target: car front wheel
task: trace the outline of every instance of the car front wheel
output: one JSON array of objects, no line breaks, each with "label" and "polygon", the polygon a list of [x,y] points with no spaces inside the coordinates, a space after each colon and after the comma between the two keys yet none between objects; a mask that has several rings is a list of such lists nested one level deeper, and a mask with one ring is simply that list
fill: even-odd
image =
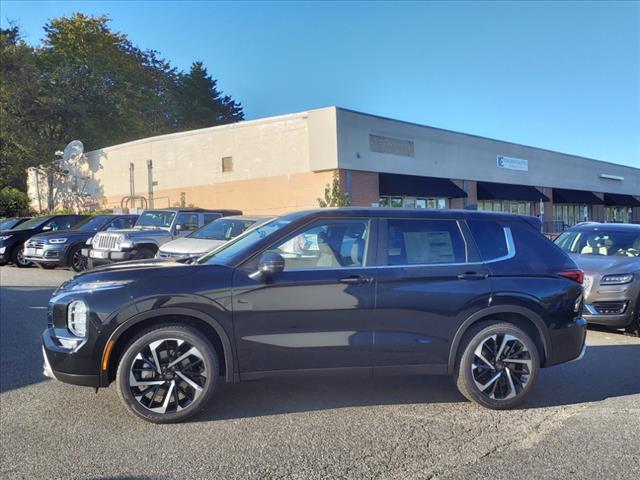
[{"label": "car front wheel", "polygon": [[495,409],[509,409],[523,403],[529,395],[537,379],[540,368],[540,357],[536,344],[524,330],[510,323],[492,321],[479,324],[466,333],[461,343],[456,366],[455,378],[458,389],[466,398],[488,408]]},{"label": "car front wheel", "polygon": [[217,382],[219,363],[213,346],[198,330],[180,325],[170,325],[144,331],[131,341],[126,348],[118,366],[116,382],[119,395],[127,407],[134,413],[145,420],[156,423],[172,423],[182,421],[195,414],[208,403],[212,396]]}]

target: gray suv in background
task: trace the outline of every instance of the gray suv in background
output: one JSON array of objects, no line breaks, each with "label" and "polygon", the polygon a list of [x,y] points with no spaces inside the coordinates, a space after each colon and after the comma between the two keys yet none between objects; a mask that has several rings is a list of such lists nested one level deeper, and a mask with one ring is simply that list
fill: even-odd
[{"label": "gray suv in background", "polygon": [[262,224],[271,219],[273,217],[245,216],[231,216],[223,218],[219,218],[186,236],[167,242],[160,247],[157,258],[184,258],[188,257],[195,258],[218,247],[231,239],[236,237],[248,229]]},{"label": "gray suv in background", "polygon": [[237,210],[208,210],[196,208],[174,208],[158,210],[146,210],[141,214],[133,228],[97,233],[90,241],[90,247],[82,250],[83,255],[87,257],[89,268],[102,264],[131,260],[135,260],[153,258],[161,245],[176,238],[187,235],[208,223],[224,216],[242,214]]},{"label": "gray suv in background", "polygon": [[624,224],[607,224],[590,222],[577,225],[561,234],[555,241],[560,248],[569,254],[576,263],[585,273],[584,284],[585,293],[584,316],[590,323],[600,324],[616,328],[623,328],[640,336],[640,225]]}]

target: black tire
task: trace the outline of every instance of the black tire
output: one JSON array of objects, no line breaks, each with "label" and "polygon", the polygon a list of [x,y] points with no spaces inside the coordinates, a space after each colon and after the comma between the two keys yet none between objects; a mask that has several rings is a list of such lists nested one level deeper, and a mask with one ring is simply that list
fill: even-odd
[{"label": "black tire", "polygon": [[634,319],[625,329],[626,333],[640,337],[640,297],[636,303],[634,315]]},{"label": "black tire", "polygon": [[147,259],[151,259],[155,257],[155,251],[150,248],[144,247],[140,249],[139,249],[136,254],[134,259],[137,260]]},{"label": "black tire", "polygon": [[530,394],[539,374],[540,366],[540,354],[535,343],[525,331],[511,323],[498,321],[486,321],[473,326],[465,333],[459,348],[454,376],[459,391],[468,399],[485,407],[493,409],[510,409],[523,403]]},{"label": "black tire", "polygon": [[69,252],[67,256],[67,263],[72,270],[79,273],[88,269],[87,258],[83,256],[81,251],[84,245],[80,244],[72,247]]},{"label": "black tire", "polygon": [[[182,421],[197,413],[208,404],[214,393],[219,373],[219,362],[214,348],[204,335],[194,328],[178,325],[166,325],[143,331],[128,343],[119,363],[116,378],[117,391],[124,404],[135,414],[144,420],[155,423],[173,423]],[[171,362],[195,348],[198,354],[190,355],[172,367]],[[140,381],[143,385],[132,385],[133,381]],[[154,364],[157,357],[160,373]],[[201,388],[200,392],[195,388],[194,383]],[[150,409],[162,410],[164,407],[165,412]],[[160,401],[156,400],[160,394]]]},{"label": "black tire", "polygon": [[20,244],[15,247],[14,248],[11,254],[12,263],[16,266],[20,268],[28,268],[32,266],[32,263],[24,259],[23,251],[24,249],[24,244]]}]

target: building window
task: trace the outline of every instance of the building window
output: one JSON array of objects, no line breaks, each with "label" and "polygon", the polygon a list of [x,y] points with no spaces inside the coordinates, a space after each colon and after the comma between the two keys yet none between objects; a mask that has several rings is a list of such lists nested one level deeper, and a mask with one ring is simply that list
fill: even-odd
[{"label": "building window", "polygon": [[445,209],[449,208],[449,198],[435,197],[389,196],[382,196],[379,200],[379,207],[406,208],[418,208],[441,209]]},{"label": "building window", "polygon": [[410,157],[414,157],[414,142],[410,140],[406,140],[383,136],[370,134],[369,137],[370,151],[380,153],[390,154]]},{"label": "building window", "polygon": [[231,157],[223,157],[222,160],[222,171],[223,173],[232,172],[233,170],[233,158]]},{"label": "building window", "polygon": [[584,221],[588,221],[591,217],[590,206],[579,204],[555,204],[553,207],[553,220],[571,226]]},{"label": "building window", "polygon": [[478,210],[500,212],[524,215],[532,215],[532,202],[524,201],[502,200],[480,200],[478,203]]},{"label": "building window", "polygon": [[605,209],[605,221],[615,223],[630,223],[632,215],[632,207],[618,206],[606,206]]}]

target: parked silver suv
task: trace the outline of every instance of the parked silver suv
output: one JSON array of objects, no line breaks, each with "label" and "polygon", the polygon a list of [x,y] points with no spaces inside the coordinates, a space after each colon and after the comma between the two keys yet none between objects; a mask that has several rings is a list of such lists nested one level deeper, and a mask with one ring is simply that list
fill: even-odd
[{"label": "parked silver suv", "polygon": [[222,210],[186,209],[145,210],[141,215],[133,228],[106,232],[99,232],[87,243],[88,247],[82,250],[83,255],[88,257],[88,264],[89,268],[102,264],[130,260],[153,258],[161,245],[176,238],[184,236],[210,222],[224,216],[242,214],[237,210]]},{"label": "parked silver suv", "polygon": [[558,246],[570,255],[579,267],[585,272],[584,285],[585,293],[584,316],[589,322],[623,329],[640,335],[640,225],[622,224],[606,224],[590,222],[577,225],[561,234],[555,241]]}]

